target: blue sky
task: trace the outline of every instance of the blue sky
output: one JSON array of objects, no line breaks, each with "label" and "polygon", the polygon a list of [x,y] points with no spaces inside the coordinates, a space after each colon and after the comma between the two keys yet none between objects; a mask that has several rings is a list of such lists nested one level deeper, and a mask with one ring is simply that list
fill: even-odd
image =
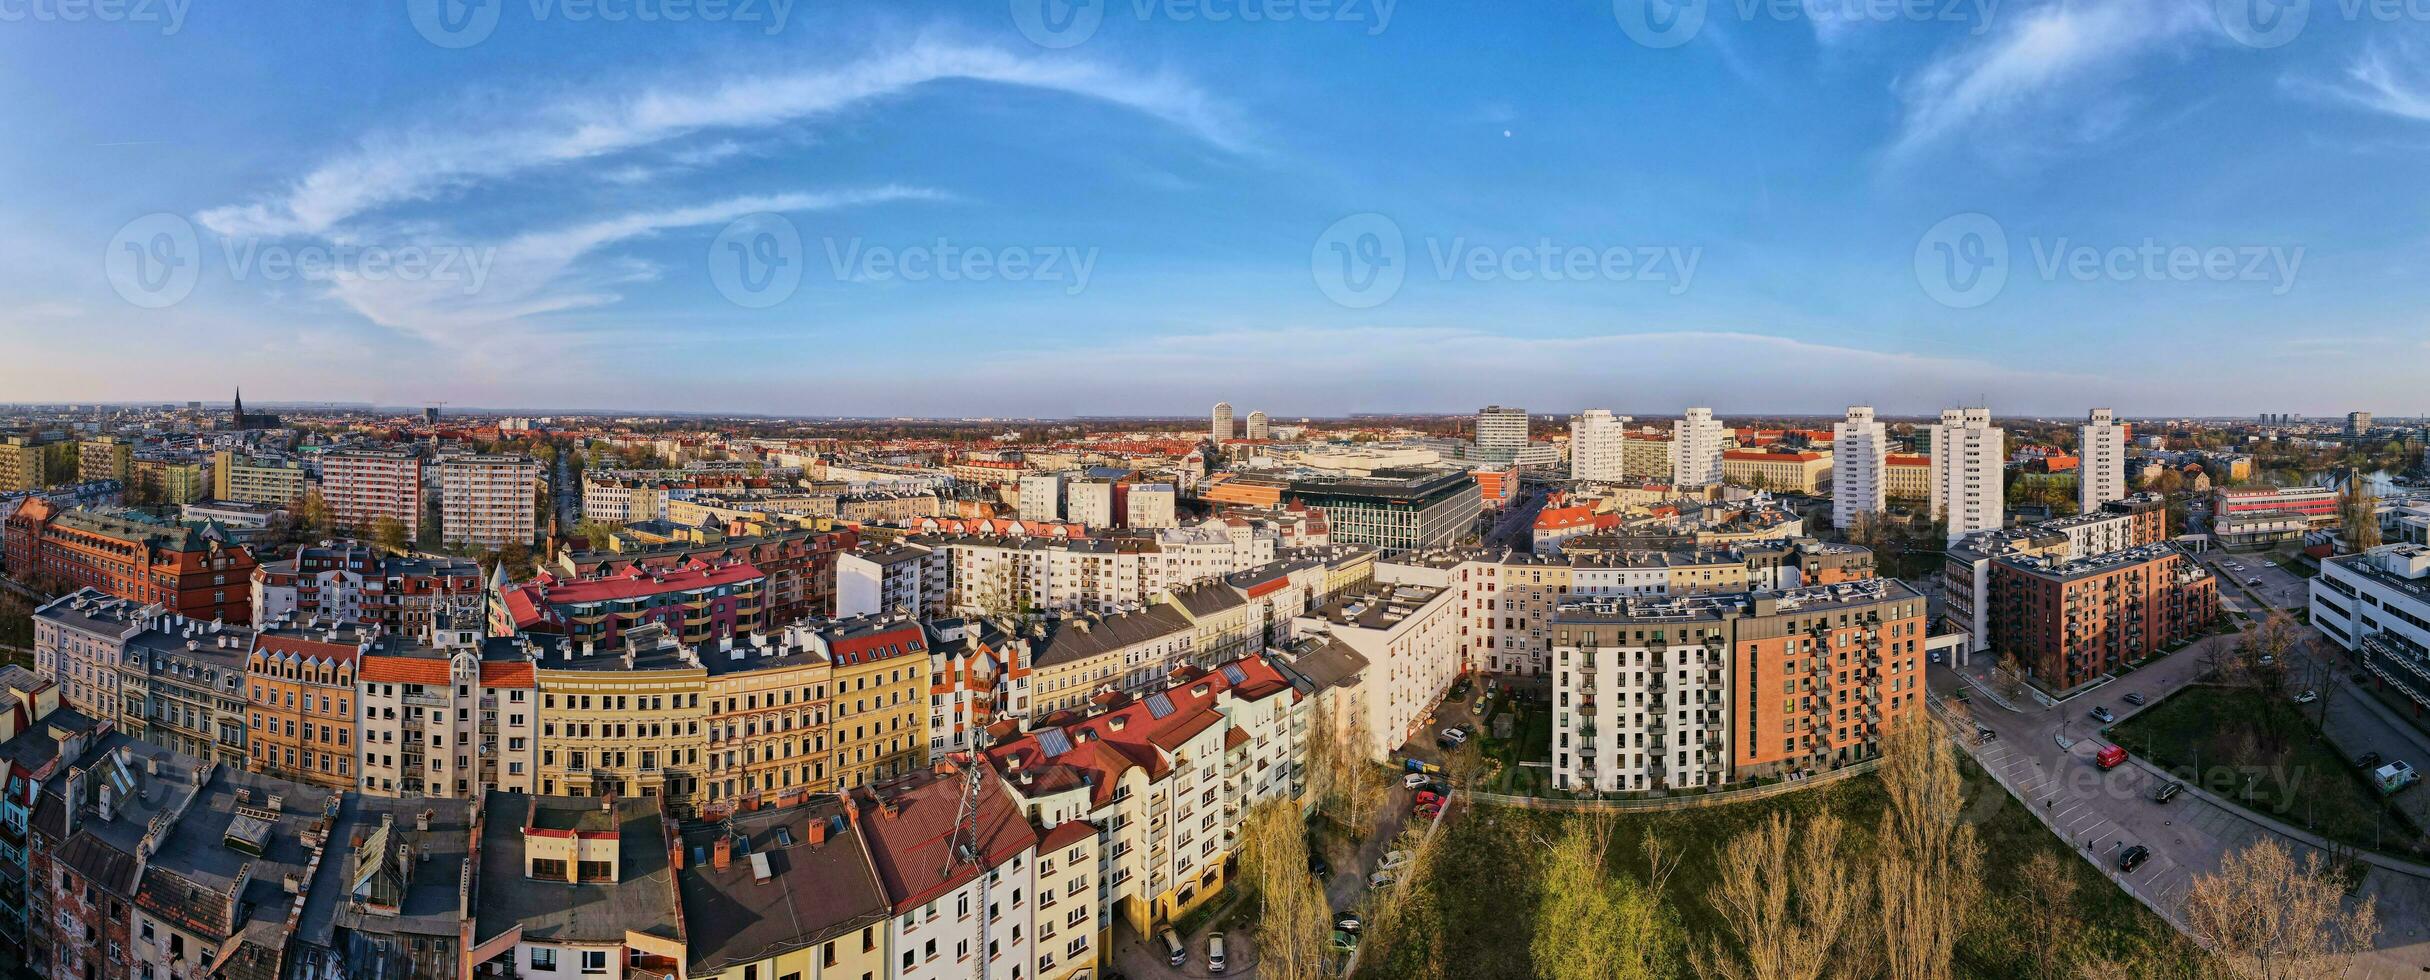
[{"label": "blue sky", "polygon": [[1985,400],[2002,413],[2075,413],[2094,403],[2137,414],[2430,410],[2423,161],[2430,153],[2430,23],[2314,0],[2297,30],[2260,31],[2245,0],[1708,1],[1671,20],[1668,0],[1528,4],[1225,0],[688,6],[675,23],[664,0],[383,0],[306,14],[287,4],[145,0],[119,17],[68,16],[46,1],[0,8],[1,336],[0,401],[218,398],[239,381],[259,399],[873,415],[1193,414],[1219,398],[1281,416],[1522,404],[1541,411],[1830,411],[1859,401],[1902,413]]}]

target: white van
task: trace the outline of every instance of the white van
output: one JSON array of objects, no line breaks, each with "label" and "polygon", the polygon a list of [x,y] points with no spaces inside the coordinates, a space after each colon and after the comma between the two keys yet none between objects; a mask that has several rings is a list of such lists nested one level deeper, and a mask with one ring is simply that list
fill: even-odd
[{"label": "white van", "polygon": [[1221,932],[1210,934],[1208,942],[1207,965],[1211,973],[1220,974],[1226,971],[1225,938]]},{"label": "white van", "polygon": [[1169,954],[1169,964],[1177,968],[1183,966],[1186,961],[1186,949],[1175,932],[1169,927],[1161,932],[1161,939]]}]

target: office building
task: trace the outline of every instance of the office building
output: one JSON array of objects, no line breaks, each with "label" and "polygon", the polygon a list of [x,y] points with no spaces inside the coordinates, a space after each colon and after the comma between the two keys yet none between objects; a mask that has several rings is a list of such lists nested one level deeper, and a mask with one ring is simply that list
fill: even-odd
[{"label": "office building", "polygon": [[530,545],[537,528],[537,502],[542,484],[541,463],[527,456],[450,456],[438,464],[441,487],[441,532],[444,543],[456,547],[500,548],[510,544]]},{"label": "office building", "polygon": [[1456,470],[1408,470],[1386,469],[1363,478],[1322,478],[1293,482],[1288,496],[1324,513],[1332,541],[1337,544],[1364,544],[1391,550],[1432,548],[1455,543],[1469,532],[1482,509],[1479,486],[1467,473]]},{"label": "office building", "polygon": [[1489,406],[1478,411],[1474,424],[1472,458],[1489,463],[1508,463],[1517,461],[1529,442],[1529,416],[1525,409]]},{"label": "office building", "polygon": [[1877,420],[1871,407],[1851,406],[1842,421],[1834,424],[1832,454],[1833,461],[1832,490],[1834,527],[1845,529],[1852,527],[1860,516],[1884,512],[1889,494],[1888,472],[1889,444],[1885,424]]},{"label": "office building", "polygon": [[1631,420],[1628,416],[1617,416],[1608,410],[1592,409],[1581,413],[1571,420],[1570,461],[1570,479],[1580,481],[1621,482],[1627,478],[1626,454],[1627,428]]},{"label": "office building", "polygon": [[1689,408],[1682,419],[1674,422],[1671,446],[1673,463],[1672,482],[1678,488],[1694,488],[1714,485],[1724,482],[1723,455],[1728,447],[1728,431],[1707,407]]},{"label": "office building", "polygon": [[2416,711],[2430,711],[2430,546],[2410,543],[2382,545],[2364,553],[2331,557],[2322,561],[2322,573],[2311,580],[2309,605],[2312,623],[2340,647],[2357,655],[2377,686],[2391,690],[2413,704]]},{"label": "office building", "polygon": [[2079,427],[2078,470],[2079,511],[2085,513],[2093,512],[2108,502],[2126,497],[2130,491],[2126,473],[2126,451],[2131,427],[2116,420],[2111,409],[2095,408],[2090,411],[2087,422]]},{"label": "office building", "polygon": [[1945,522],[1950,544],[1974,532],[1999,529],[2004,523],[2004,432],[1993,423],[1987,408],[1945,409],[1938,424],[1930,427],[1931,470],[1930,515]]}]

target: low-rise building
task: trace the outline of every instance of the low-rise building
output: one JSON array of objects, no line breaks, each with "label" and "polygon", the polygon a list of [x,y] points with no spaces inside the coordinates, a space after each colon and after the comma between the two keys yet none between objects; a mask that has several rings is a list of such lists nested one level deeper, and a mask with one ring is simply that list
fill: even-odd
[{"label": "low-rise building", "polygon": [[631,795],[611,799],[540,796],[494,791],[485,796],[474,818],[472,863],[478,874],[468,891],[466,972],[471,975],[544,976],[676,976],[687,961],[687,934],[672,865],[678,839],[658,800]]},{"label": "low-rise building", "polygon": [[891,907],[877,877],[870,851],[848,814],[850,803],[824,796],[812,802],[736,814],[719,824],[691,824],[683,828],[677,877],[687,938],[687,976],[696,980],[846,980],[893,976],[888,961]]}]

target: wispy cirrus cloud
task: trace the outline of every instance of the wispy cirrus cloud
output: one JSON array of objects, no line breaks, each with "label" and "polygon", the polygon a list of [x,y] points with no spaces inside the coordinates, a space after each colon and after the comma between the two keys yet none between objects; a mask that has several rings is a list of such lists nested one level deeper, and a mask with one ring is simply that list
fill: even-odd
[{"label": "wispy cirrus cloud", "polygon": [[[350,151],[322,163],[255,200],[208,209],[197,217],[223,235],[285,236],[330,234],[343,223],[390,206],[431,199],[453,191],[549,167],[603,159],[705,133],[754,131],[810,120],[880,101],[941,80],[966,80],[1057,92],[1131,109],[1169,123],[1217,147],[1240,152],[1251,142],[1231,110],[1199,85],[1172,73],[1135,71],[1095,61],[923,38],[895,50],[835,66],[733,76],[692,85],[664,85],[627,98],[575,100],[545,107],[522,122],[490,124],[473,133],[432,126],[367,135]],[[684,153],[717,153],[717,143]]]},{"label": "wispy cirrus cloud", "polygon": [[2430,53],[2409,39],[2397,38],[2391,40],[2375,39],[2350,61],[2341,75],[2329,81],[2291,75],[2282,81],[2285,88],[2297,94],[2344,104],[2413,121],[2430,122]]},{"label": "wispy cirrus cloud", "polygon": [[1986,36],[1945,53],[1893,87],[1903,107],[1898,135],[1887,153],[1892,161],[1903,161],[1962,138],[1989,134],[2011,142],[2027,131],[2081,143],[2116,131],[2131,114],[2132,97],[2121,93],[2116,82],[2135,73],[2145,59],[2189,48],[2213,23],[2207,5],[2185,0],[2059,0],[2037,8],[2005,14]]}]

